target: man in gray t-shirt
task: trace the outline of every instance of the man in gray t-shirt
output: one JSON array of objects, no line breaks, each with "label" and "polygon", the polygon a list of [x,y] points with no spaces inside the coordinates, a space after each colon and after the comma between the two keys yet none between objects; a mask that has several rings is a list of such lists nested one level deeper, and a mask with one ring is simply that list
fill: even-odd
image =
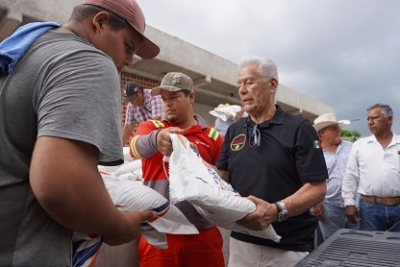
[{"label": "man in gray t-shirt", "polygon": [[98,164],[113,165],[122,164],[121,124],[120,83],[118,73],[127,65],[132,64],[132,57],[135,53],[144,58],[154,58],[160,49],[144,36],[144,18],[140,8],[134,0],[118,0],[112,1],[84,0],[82,5],[75,8],[70,21],[63,26],[52,23],[39,23],[29,24],[20,29],[0,45],[0,153],[0,266],[71,266],[72,230],[102,236],[103,241],[111,245],[117,245],[129,242],[140,236],[140,223],[154,216],[152,211],[121,213],[115,208],[105,188],[97,168]]}]

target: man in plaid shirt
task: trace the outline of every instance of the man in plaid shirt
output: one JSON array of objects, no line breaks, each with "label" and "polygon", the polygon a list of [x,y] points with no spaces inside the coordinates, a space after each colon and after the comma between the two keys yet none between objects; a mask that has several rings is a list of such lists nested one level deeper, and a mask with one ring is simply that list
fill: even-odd
[{"label": "man in plaid shirt", "polygon": [[162,118],[162,101],[160,96],[151,96],[151,89],[144,89],[142,86],[135,82],[129,82],[125,85],[124,94],[124,99],[125,103],[128,103],[126,113],[125,123],[122,130],[122,141],[124,145],[125,145],[131,135],[140,123],[145,121],[149,119],[153,119],[157,120]]}]

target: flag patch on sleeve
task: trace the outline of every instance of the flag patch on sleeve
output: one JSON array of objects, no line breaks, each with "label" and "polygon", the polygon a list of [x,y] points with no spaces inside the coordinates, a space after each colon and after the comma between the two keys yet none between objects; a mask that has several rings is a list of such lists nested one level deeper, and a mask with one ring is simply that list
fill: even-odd
[{"label": "flag patch on sleeve", "polygon": [[313,143],[313,147],[316,148],[322,148],[321,141],[319,140],[314,140]]}]

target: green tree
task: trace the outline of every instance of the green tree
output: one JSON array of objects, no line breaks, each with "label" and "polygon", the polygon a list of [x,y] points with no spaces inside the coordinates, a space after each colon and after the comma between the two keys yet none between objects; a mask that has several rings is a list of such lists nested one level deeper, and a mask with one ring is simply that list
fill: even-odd
[{"label": "green tree", "polygon": [[352,142],[354,142],[361,137],[361,134],[356,130],[347,130],[340,128],[342,139],[345,140]]}]

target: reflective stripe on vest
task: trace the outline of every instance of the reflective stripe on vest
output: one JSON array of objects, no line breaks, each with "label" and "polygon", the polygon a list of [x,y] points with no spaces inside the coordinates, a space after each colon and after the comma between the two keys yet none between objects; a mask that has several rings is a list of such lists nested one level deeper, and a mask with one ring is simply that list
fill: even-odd
[{"label": "reflective stripe on vest", "polygon": [[219,136],[219,132],[213,128],[210,128],[210,130],[208,136],[209,137],[214,140],[217,140]]},{"label": "reflective stripe on vest", "polygon": [[148,120],[151,121],[153,123],[156,128],[163,128],[165,127],[164,123],[160,122],[162,121],[154,120]]},{"label": "reflective stripe on vest", "polygon": [[142,159],[141,155],[139,153],[136,148],[136,144],[137,140],[140,136],[141,135],[137,135],[135,136],[131,139],[130,146],[130,151],[131,156],[132,156],[136,159]]}]

